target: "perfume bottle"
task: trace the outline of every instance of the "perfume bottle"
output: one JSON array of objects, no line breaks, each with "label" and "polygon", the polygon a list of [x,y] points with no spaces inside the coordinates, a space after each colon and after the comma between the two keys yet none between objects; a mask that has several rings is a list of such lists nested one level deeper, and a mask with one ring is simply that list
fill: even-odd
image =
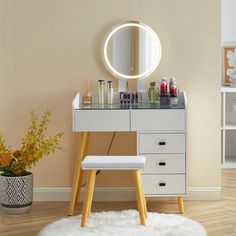
[{"label": "perfume bottle", "polygon": [[177,87],[175,78],[171,78],[169,84],[169,93],[171,97],[177,97]]},{"label": "perfume bottle", "polygon": [[107,100],[109,105],[111,105],[113,102],[113,92],[112,81],[108,80],[110,81],[107,81],[107,94],[108,98],[107,96],[108,99]]},{"label": "perfume bottle", "polygon": [[89,91],[90,91],[90,86],[91,88],[90,84],[91,84],[90,80],[86,80],[86,86],[84,95],[82,97],[82,105],[85,106],[90,106],[92,105],[92,101],[93,99]]},{"label": "perfume bottle", "polygon": [[82,98],[82,104],[85,106],[91,106],[92,104],[92,96],[86,95],[85,94]]},{"label": "perfume bottle", "polygon": [[98,80],[98,101],[99,105],[104,105],[104,80]]},{"label": "perfume bottle", "polygon": [[167,90],[167,80],[166,79],[162,79],[162,81],[160,85],[160,96],[167,96],[168,95]]},{"label": "perfume bottle", "polygon": [[158,102],[158,92],[156,86],[156,82],[154,81],[149,83],[151,84],[150,85],[148,93],[149,103],[154,104]]}]

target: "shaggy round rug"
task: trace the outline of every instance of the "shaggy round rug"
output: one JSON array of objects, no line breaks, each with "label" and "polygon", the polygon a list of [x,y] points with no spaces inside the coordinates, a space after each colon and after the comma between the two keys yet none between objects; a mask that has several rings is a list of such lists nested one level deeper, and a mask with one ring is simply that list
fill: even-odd
[{"label": "shaggy round rug", "polygon": [[87,222],[87,226],[84,228],[80,228],[81,215],[62,219],[51,224],[45,227],[37,236],[73,236],[77,235],[82,236],[206,236],[207,234],[204,228],[197,222],[185,217],[178,215],[170,214],[148,213],[147,225],[145,226],[140,225],[138,211],[134,210],[126,210],[122,211],[115,211],[92,213],[91,214]]}]

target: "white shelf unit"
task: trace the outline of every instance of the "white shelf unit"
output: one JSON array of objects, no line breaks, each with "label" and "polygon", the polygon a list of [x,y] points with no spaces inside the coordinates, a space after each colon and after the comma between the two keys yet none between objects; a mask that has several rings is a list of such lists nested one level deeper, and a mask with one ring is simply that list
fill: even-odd
[{"label": "white shelf unit", "polygon": [[[222,148],[222,167],[225,168],[236,168],[236,88],[229,87],[223,86],[221,89],[222,112],[221,115],[221,136],[222,142],[221,140]],[[235,106],[234,108],[233,110],[233,106]]]}]

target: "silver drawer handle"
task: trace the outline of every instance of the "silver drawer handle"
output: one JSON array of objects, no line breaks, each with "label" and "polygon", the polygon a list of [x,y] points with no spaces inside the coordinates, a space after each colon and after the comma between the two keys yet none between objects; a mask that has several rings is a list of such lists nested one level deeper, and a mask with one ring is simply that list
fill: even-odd
[{"label": "silver drawer handle", "polygon": [[166,185],[166,183],[164,182],[159,182],[159,186],[161,187],[165,187]]}]

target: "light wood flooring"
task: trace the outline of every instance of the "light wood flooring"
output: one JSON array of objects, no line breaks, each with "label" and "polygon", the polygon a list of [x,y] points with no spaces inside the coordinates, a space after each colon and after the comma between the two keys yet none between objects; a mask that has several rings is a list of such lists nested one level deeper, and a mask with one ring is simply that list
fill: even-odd
[{"label": "light wood flooring", "polygon": [[[192,218],[202,224],[207,230],[209,236],[236,236],[236,169],[224,169],[222,172],[222,185],[223,189],[221,201],[185,201],[185,216]],[[27,214],[17,215],[5,214],[0,208],[0,236],[32,236],[37,234],[40,230],[44,226],[67,215],[68,206],[68,202],[35,202],[31,210]],[[101,202],[93,203],[92,211],[111,210],[117,210],[135,208],[137,203],[133,202],[109,202],[105,203]],[[175,201],[165,201],[159,202],[157,201],[153,202],[151,200],[148,204],[148,210],[167,213],[178,213],[177,205]],[[81,214],[81,205],[79,205],[76,214]]]}]

